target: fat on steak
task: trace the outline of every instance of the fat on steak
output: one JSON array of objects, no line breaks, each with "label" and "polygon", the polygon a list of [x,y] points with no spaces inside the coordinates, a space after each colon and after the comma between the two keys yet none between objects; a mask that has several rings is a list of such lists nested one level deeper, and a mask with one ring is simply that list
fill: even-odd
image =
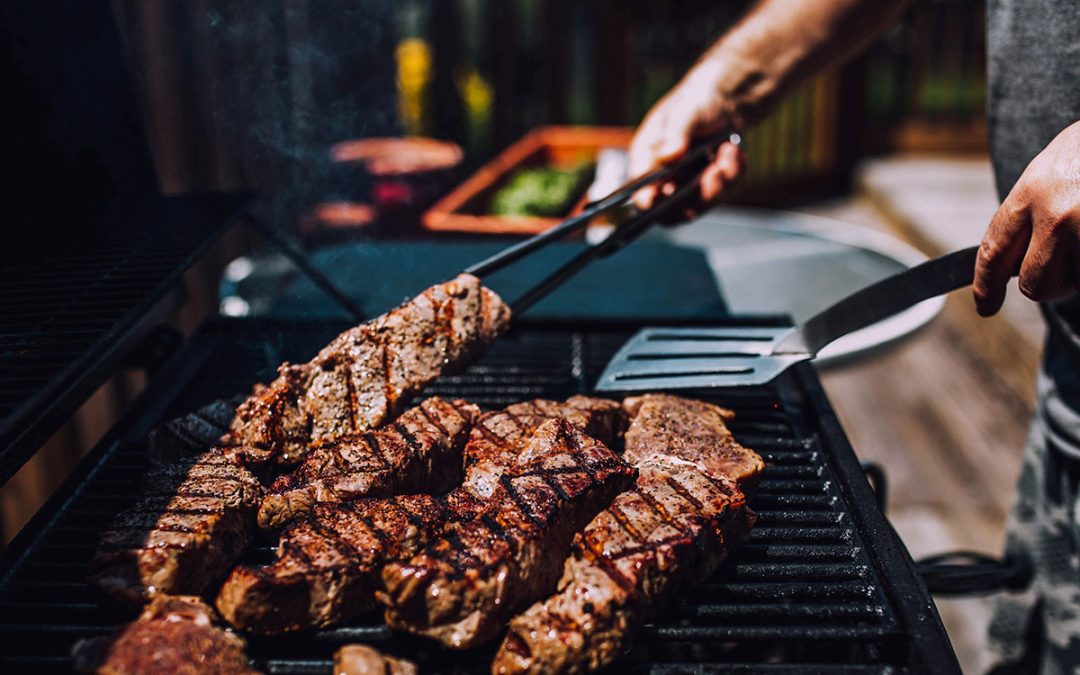
[{"label": "fat on steak", "polygon": [[[575,538],[572,555],[567,559],[557,592],[511,620],[509,630],[493,661],[492,673],[580,673],[596,671],[611,664],[628,649],[634,633],[679,591],[705,580],[747,536],[756,520],[734,478],[756,485],[757,476],[746,473],[746,466],[759,466],[761,461],[726,464],[734,468],[731,479],[702,469],[719,465],[706,460],[716,454],[715,438],[726,438],[726,427],[705,434],[698,426],[704,420],[723,425],[718,415],[703,416],[699,402],[673,397],[653,398],[654,403],[662,404],[663,416],[643,405],[627,406],[638,412],[626,434],[627,454],[637,458],[639,473],[634,489],[620,495]],[[669,439],[674,429],[697,429],[668,456],[660,444],[650,449],[643,446],[655,437]]]},{"label": "fat on steak", "polygon": [[478,407],[462,400],[446,401],[438,397],[431,397],[403,413],[397,420],[374,431],[361,434],[352,434],[313,446],[295,470],[277,479],[267,491],[258,511],[258,524],[262,530],[273,531],[306,515],[316,502],[346,502],[368,497],[387,497],[399,494],[427,493],[440,494],[458,485],[462,477],[462,452],[468,437],[470,426],[480,413]]},{"label": "fat on steak", "polygon": [[483,514],[432,542],[409,560],[393,561],[382,567],[383,590],[376,595],[386,607],[386,621],[391,627],[431,637],[452,648],[465,649],[495,637],[507,620],[534,600],[553,591],[574,534],[610,503],[615,495],[632,485],[637,473],[610,450],[565,420],[555,419],[540,425],[520,455],[539,460],[533,470],[503,475]]},{"label": "fat on steak", "polygon": [[399,414],[412,396],[445,372],[462,367],[486,349],[509,323],[510,309],[473,275],[463,274],[453,280],[429,288],[415,298],[388,313],[342,333],[305,365],[282,364],[277,378],[241,403],[231,427],[229,445],[265,450],[282,465],[293,465],[304,457],[309,445],[372,429]]},{"label": "fat on steak", "polygon": [[214,626],[214,612],[197,597],[158,595],[144,610],[137,620],[121,627],[108,636],[79,640],[72,649],[73,668],[78,672],[106,675],[145,675],[149,673],[175,673],[179,675],[257,675],[258,671],[250,667],[245,653],[246,643],[241,637]]},{"label": "fat on steak", "polygon": [[251,540],[254,530],[254,515],[262,494],[261,485],[251,472],[223,454],[214,451],[154,469],[146,478],[139,501],[131,508],[120,513],[102,535],[88,571],[90,581],[108,594],[124,602],[140,604],[158,593],[177,594],[199,594],[224,574]]}]

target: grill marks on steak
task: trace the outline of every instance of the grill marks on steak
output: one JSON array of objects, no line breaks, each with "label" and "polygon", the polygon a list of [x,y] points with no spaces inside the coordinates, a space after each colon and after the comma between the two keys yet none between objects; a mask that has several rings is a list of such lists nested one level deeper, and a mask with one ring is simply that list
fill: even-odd
[{"label": "grill marks on steak", "polygon": [[511,620],[509,631],[496,656],[491,670],[496,673],[539,673],[595,671],[610,664],[628,649],[632,634],[678,589],[705,579],[749,531],[754,518],[734,482],[713,478],[687,464],[655,464],[642,466],[635,489],[617,496],[609,508],[596,517],[575,542],[573,554],[566,562],[557,593]]},{"label": "grill marks on steak", "polygon": [[[532,433],[546,418],[528,419],[521,409],[526,403],[512,405],[509,417],[498,412],[481,415],[472,430],[464,453],[475,460],[466,473],[465,485],[440,496],[420,494],[381,499],[365,499],[348,503],[316,503],[306,518],[287,527],[282,533],[277,562],[264,567],[239,566],[227,577],[217,600],[217,608],[231,625],[258,632],[270,633],[333,625],[374,607],[374,591],[380,586],[379,572],[386,560],[410,558],[432,539],[476,517],[488,504],[488,498],[467,488],[482,470],[485,476],[517,475],[540,469],[552,447],[529,453],[522,452]],[[535,407],[553,415],[562,410],[598,433],[620,442],[626,419],[619,403],[576,396],[566,406],[548,401],[535,401]],[[507,429],[499,421],[479,430],[485,419],[509,421]]]},{"label": "grill marks on steak", "polygon": [[203,452],[213,446],[229,445],[227,436],[238,405],[242,402],[243,397],[230,400],[221,400],[215,401],[183,416],[160,425],[151,431],[149,438],[151,459],[157,464],[168,464]]},{"label": "grill marks on steak", "polygon": [[107,593],[123,601],[135,604],[144,602],[157,593],[197,594],[221,577],[248,544],[253,534],[255,510],[258,506],[262,490],[258,480],[245,468],[218,452],[209,452],[175,464],[157,468],[147,476],[140,500],[131,508],[119,514],[107,531],[103,533],[89,569],[90,581]]},{"label": "grill marks on steak", "polygon": [[[643,400],[627,406],[638,412],[626,434],[627,454],[636,457],[639,473],[634,489],[620,495],[576,537],[572,555],[566,562],[558,592],[514,618],[493,663],[494,673],[592,672],[610,664],[628,648],[633,633],[680,589],[705,580],[749,533],[755,518],[734,480],[705,471],[703,467],[731,466],[735,478],[741,478],[748,484],[756,484],[757,475],[746,470],[761,462],[716,463],[715,438],[727,438],[726,427],[714,411],[701,409],[699,402],[667,396],[646,396],[662,407],[643,415]],[[696,430],[667,455],[663,445],[646,446],[649,438],[669,439],[674,429]],[[706,423],[724,426],[708,432],[699,426]],[[739,454],[754,453],[739,446]]]},{"label": "grill marks on steak", "polygon": [[191,675],[257,675],[256,671],[249,666],[245,653],[246,643],[241,637],[214,626],[214,612],[197,597],[158,595],[144,610],[137,620],[118,629],[108,636],[81,640],[72,648],[73,667],[77,672],[116,675],[142,675],[148,673],[181,673]]},{"label": "grill marks on steak", "polygon": [[488,498],[493,494],[505,469],[514,463],[525,444],[542,423],[555,419],[564,419],[584,433],[611,448],[620,448],[626,425],[626,415],[619,403],[609,400],[577,395],[562,402],[540,399],[513,404],[502,410],[484,414],[476,422],[464,452],[466,470],[465,487],[482,498]]},{"label": "grill marks on steak", "polygon": [[216,604],[223,617],[235,627],[267,634],[332,625],[373,608],[379,568],[386,559],[412,556],[431,538],[454,524],[471,520],[480,510],[482,503],[465,491],[456,490],[443,496],[408,495],[385,499],[370,499],[338,504],[316,504],[308,518],[289,527],[282,534],[278,550],[278,558],[273,564],[261,567],[239,566],[232,571],[221,588]]},{"label": "grill marks on steak", "polygon": [[277,379],[254,394],[240,406],[230,432],[230,444],[266,450],[287,466],[303,458],[309,443],[336,439],[346,434],[370,430],[396,415],[411,396],[444,372],[459,367],[481,353],[509,323],[510,309],[474,276],[464,274],[451,281],[431,287],[412,300],[394,310],[338,336],[311,361],[301,365],[282,365]]},{"label": "grill marks on steak", "polygon": [[725,424],[735,416],[733,412],[711,403],[664,394],[648,394],[625,399],[624,405],[633,422],[625,435],[625,458],[636,466],[655,458],[666,462],[675,459],[691,462],[715,477],[722,477],[735,481],[743,492],[752,495],[764,466],[761,456],[738,443]]},{"label": "grill marks on steak", "polygon": [[366,497],[383,497],[406,493],[443,493],[460,483],[462,475],[462,454],[472,422],[479,416],[479,407],[461,400],[447,401],[433,396],[402,414],[394,423],[364,434],[352,434],[313,446],[295,471],[276,480],[264,498],[258,512],[258,526],[265,530],[274,530],[307,514],[315,503],[351,501]]},{"label": "grill marks on steak", "polygon": [[432,637],[451,647],[463,649],[493,638],[513,614],[554,589],[561,565],[567,554],[574,534],[611,501],[614,495],[632,485],[636,472],[604,446],[564,420],[552,420],[540,425],[521,454],[524,461],[534,467],[524,472],[503,474],[486,510],[474,520],[455,528],[407,561],[390,562],[381,571],[385,590],[377,595],[387,608],[386,621],[393,627]]}]

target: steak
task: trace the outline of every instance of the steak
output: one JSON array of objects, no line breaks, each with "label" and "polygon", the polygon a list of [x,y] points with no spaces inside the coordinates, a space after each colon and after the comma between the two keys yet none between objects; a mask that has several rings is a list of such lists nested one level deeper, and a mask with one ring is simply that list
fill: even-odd
[{"label": "steak", "polygon": [[[465,485],[439,497],[421,494],[382,499],[365,499],[348,503],[315,503],[307,517],[286,528],[281,535],[277,561],[264,567],[240,566],[234,569],[221,588],[216,604],[228,623],[243,629],[270,634],[336,624],[374,607],[374,591],[380,586],[379,571],[387,559],[407,559],[419,552],[426,543],[458,525],[471,521],[485,507],[490,496],[467,487],[480,483],[479,473],[495,483],[503,472],[522,473],[539,468],[545,454],[523,455],[522,451],[535,427],[549,418],[523,413],[529,403],[511,405],[509,414],[503,411],[481,415],[472,429],[464,454],[473,460],[466,472]],[[604,400],[573,397],[563,409],[580,423],[619,442],[625,425],[625,414],[619,404]],[[562,404],[539,400],[534,407],[553,415]]]},{"label": "steak", "polygon": [[258,675],[249,665],[245,653],[246,643],[241,637],[213,626],[214,612],[197,597],[157,595],[137,620],[122,627],[107,636],[80,640],[72,648],[73,667],[77,672],[107,675],[144,675],[148,673],[173,673],[181,675]]},{"label": "steak", "polygon": [[390,657],[367,645],[352,644],[341,647],[335,654],[333,671],[334,675],[416,675],[418,671],[415,664],[409,661]]},{"label": "steak", "polygon": [[124,602],[141,604],[157,593],[178,594],[199,594],[223,575],[250,541],[254,530],[254,515],[261,496],[262,488],[251,472],[223,454],[211,451],[178,463],[154,469],[146,478],[141,498],[133,507],[120,513],[102,536],[89,568],[90,581],[110,595]]},{"label": "steak", "polygon": [[518,459],[535,466],[529,471],[504,474],[482,514],[427,545],[419,554],[406,561],[392,561],[383,567],[382,578],[385,588],[376,595],[386,607],[386,622],[392,627],[431,637],[448,646],[464,650],[494,637],[509,618],[535,600],[553,591],[574,535],[620,492],[632,485],[636,472],[607,448],[564,420],[551,420],[539,426]]},{"label": "steak", "polygon": [[415,555],[429,539],[457,523],[469,521],[481,511],[482,503],[464,490],[456,490],[443,496],[407,495],[384,499],[366,499],[353,502],[316,504],[308,517],[286,528],[282,533],[275,563],[261,567],[241,565],[234,568],[221,587],[215,604],[225,620],[235,627],[258,633],[271,634],[332,625],[374,608],[374,593],[378,584],[378,571],[385,560]]},{"label": "steak", "polygon": [[565,419],[587,435],[614,449],[620,448],[626,425],[626,415],[619,404],[610,400],[580,396],[574,396],[563,402],[540,399],[513,404],[502,410],[483,414],[476,423],[464,452],[466,470],[465,487],[482,498],[491,497],[505,468],[513,464],[524,445],[540,425],[552,419]]},{"label": "steak", "polygon": [[648,394],[625,399],[624,405],[633,422],[625,435],[625,459],[639,466],[653,457],[668,461],[672,458],[693,462],[710,475],[734,480],[743,492],[752,495],[764,466],[762,458],[756,453],[740,445],[725,424],[734,417],[734,412],[710,403],[664,394]]},{"label": "steak", "polygon": [[151,460],[158,464],[168,464],[205,452],[209,447],[226,445],[230,442],[227,436],[238,405],[242,402],[242,397],[230,400],[218,400],[204,406],[193,412],[160,425],[150,432],[149,439]]},{"label": "steak", "polygon": [[460,367],[484,351],[509,322],[510,309],[475,277],[464,273],[453,280],[429,288],[414,299],[373,320],[342,333],[305,365],[282,364],[277,378],[242,403],[231,426],[229,445],[262,449],[269,452],[280,464],[291,465],[302,459],[310,443],[317,443],[372,429],[399,414],[410,398],[443,373]]},{"label": "steak", "polygon": [[[647,397],[664,406],[667,418],[656,412],[635,416],[626,434],[627,454],[638,458],[639,475],[633,490],[620,495],[575,538],[572,555],[565,564],[558,592],[511,620],[509,630],[493,661],[493,673],[587,673],[607,666],[628,649],[634,632],[681,589],[703,582],[750,532],[755,519],[735,481],[703,470],[715,453],[714,438],[725,437],[726,426],[708,433],[694,425],[705,420],[716,425],[718,416],[698,406],[676,405],[684,399]],[[670,437],[676,429],[697,429],[668,456],[660,446],[649,450],[643,444],[651,437]],[[733,463],[735,474],[755,483],[757,478],[744,472],[746,463]],[[630,409],[647,410],[644,404]]]},{"label": "steak", "polygon": [[276,480],[270,487],[259,508],[258,523],[263,530],[275,530],[307,514],[316,502],[339,502],[412,493],[442,493],[458,485],[462,477],[462,454],[472,422],[480,415],[478,407],[461,400],[448,402],[433,396],[402,414],[395,422],[366,434],[350,434],[336,440],[323,442],[312,447],[296,470]]}]

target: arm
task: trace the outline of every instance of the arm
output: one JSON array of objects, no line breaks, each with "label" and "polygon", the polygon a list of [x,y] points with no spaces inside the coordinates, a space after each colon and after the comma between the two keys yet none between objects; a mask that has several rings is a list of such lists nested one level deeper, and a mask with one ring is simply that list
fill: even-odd
[{"label": "arm", "polygon": [[[714,133],[728,125],[739,127],[758,118],[784,92],[813,75],[845,61],[857,53],[894,22],[907,3],[878,0],[761,0],[697,62],[678,84],[653,107],[635,135],[630,154],[630,174],[639,175],[681,156],[695,138]],[[741,172],[743,158],[736,147],[725,144],[701,178],[702,200],[710,202]],[[639,206],[649,208],[658,188],[646,188],[636,198]],[[668,193],[674,185],[659,186]]]},{"label": "arm", "polygon": [[1009,278],[1019,269],[1019,288],[1024,295],[1035,301],[1055,300],[1080,290],[1080,122],[1075,122],[1064,130],[1029,164],[992,219],[982,241],[977,259],[973,289],[978,312],[985,316],[995,314],[1003,303]]}]

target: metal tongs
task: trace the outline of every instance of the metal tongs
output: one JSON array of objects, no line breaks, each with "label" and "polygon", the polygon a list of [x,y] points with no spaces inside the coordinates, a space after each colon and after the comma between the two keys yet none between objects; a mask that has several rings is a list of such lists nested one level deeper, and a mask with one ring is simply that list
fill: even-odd
[{"label": "metal tongs", "polygon": [[660,198],[654,206],[645,212],[637,212],[621,223],[603,240],[578,253],[539,282],[510,305],[515,317],[534,305],[593,260],[611,254],[632,241],[698,191],[698,178],[723,142],[738,144],[742,141],[738,133],[726,130],[696,144],[681,158],[629,182],[603,198],[587,204],[581,213],[466,269],[466,273],[482,278],[500,270],[546,245],[579,231],[597,217],[625,205],[636,192],[645,186],[677,176],[682,184],[670,195]]}]

